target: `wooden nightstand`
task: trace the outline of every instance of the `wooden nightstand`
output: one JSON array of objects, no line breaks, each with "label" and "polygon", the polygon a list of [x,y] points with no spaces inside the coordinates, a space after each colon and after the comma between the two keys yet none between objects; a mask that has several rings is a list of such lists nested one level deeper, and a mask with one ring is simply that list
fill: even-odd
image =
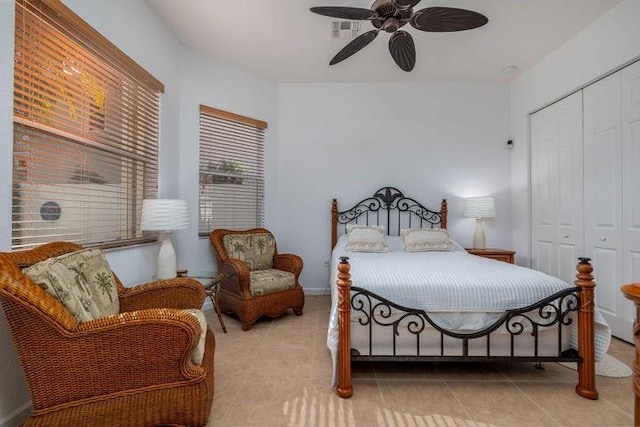
[{"label": "wooden nightstand", "polygon": [[468,253],[479,256],[506,262],[514,264],[515,251],[499,249],[495,248],[477,249],[473,248],[465,248]]}]

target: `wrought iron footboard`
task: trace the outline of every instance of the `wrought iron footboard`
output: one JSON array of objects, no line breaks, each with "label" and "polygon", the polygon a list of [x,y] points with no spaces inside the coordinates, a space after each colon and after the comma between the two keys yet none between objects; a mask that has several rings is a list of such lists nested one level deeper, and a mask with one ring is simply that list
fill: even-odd
[{"label": "wrought iron footboard", "polygon": [[[404,361],[511,361],[527,362],[579,361],[578,352],[572,349],[563,349],[563,345],[575,321],[573,314],[580,308],[579,287],[567,288],[529,306],[504,312],[494,323],[480,330],[466,333],[447,330],[434,321],[431,316],[423,310],[404,307],[362,288],[351,286],[352,336],[355,328],[365,328],[368,336],[368,350],[365,354],[353,348],[351,350],[351,361],[381,361],[385,360]],[[557,350],[552,356],[547,349],[545,356],[540,354],[540,333],[553,327],[554,338],[557,342]],[[495,355],[491,350],[492,338],[498,331],[509,340],[509,355]],[[527,355],[516,355],[516,338],[528,333],[533,339],[532,353]],[[421,354],[421,339],[427,333],[439,335],[439,349],[429,351],[430,354]],[[401,336],[415,337],[415,354],[400,354],[397,338]],[[380,354],[375,351],[375,339],[380,340],[380,327],[391,336],[385,336],[391,343],[391,350]],[[445,336],[461,341],[461,355],[448,355],[445,350]],[[469,345],[471,340],[484,340],[485,355],[469,355]]]}]

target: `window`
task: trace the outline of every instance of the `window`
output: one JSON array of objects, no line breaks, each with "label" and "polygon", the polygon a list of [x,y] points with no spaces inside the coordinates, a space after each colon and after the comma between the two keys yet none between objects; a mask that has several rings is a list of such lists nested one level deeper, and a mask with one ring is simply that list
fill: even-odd
[{"label": "window", "polygon": [[211,230],[219,228],[236,229],[244,229],[262,226],[264,217],[264,135],[268,123],[201,105],[200,110],[199,213],[199,236],[208,236]]},{"label": "window", "polygon": [[142,199],[157,196],[157,177],[160,94],[164,91],[163,85],[82,20],[58,0],[17,0],[15,31],[13,177],[12,247],[17,249],[57,240],[75,241],[84,245],[118,246],[146,241],[139,228]]}]

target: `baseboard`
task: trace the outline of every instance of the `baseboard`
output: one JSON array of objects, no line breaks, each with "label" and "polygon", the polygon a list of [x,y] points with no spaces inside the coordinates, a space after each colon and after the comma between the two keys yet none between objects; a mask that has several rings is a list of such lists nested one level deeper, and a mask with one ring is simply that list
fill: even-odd
[{"label": "baseboard", "polygon": [[31,411],[32,403],[30,400],[10,413],[0,418],[0,427],[18,427],[22,426],[25,421],[28,417]]},{"label": "baseboard", "polygon": [[327,288],[310,288],[304,287],[304,291],[305,295],[330,295],[330,290]]}]

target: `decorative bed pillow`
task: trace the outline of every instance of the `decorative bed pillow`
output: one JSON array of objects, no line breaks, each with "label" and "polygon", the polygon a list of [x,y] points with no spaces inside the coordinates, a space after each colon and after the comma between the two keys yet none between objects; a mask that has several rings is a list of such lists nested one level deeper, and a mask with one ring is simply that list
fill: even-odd
[{"label": "decorative bed pillow", "polygon": [[242,260],[246,264],[250,271],[262,270],[272,268],[276,244],[274,236],[269,233],[253,233],[251,234],[228,234],[223,237],[223,244],[229,257]]},{"label": "decorative bed pillow", "polygon": [[351,227],[347,226],[347,241],[346,250],[357,252],[388,252],[388,248],[385,241],[384,228],[383,226],[369,226],[353,224]]},{"label": "decorative bed pillow", "polygon": [[368,229],[376,230],[379,231],[383,236],[385,233],[385,226],[383,225],[370,225],[351,223],[346,225],[346,232],[349,233],[354,229],[363,229],[361,228]]},{"label": "decorative bed pillow", "polygon": [[80,321],[86,321],[117,314],[119,313],[119,298],[113,274],[102,251],[98,249],[85,249],[38,262],[22,271],[42,288],[61,302],[67,310],[71,313]]},{"label": "decorative bed pillow", "polygon": [[454,249],[454,245],[449,238],[446,229],[403,229],[401,232],[405,247],[405,251],[410,252],[435,251],[451,251]]}]

